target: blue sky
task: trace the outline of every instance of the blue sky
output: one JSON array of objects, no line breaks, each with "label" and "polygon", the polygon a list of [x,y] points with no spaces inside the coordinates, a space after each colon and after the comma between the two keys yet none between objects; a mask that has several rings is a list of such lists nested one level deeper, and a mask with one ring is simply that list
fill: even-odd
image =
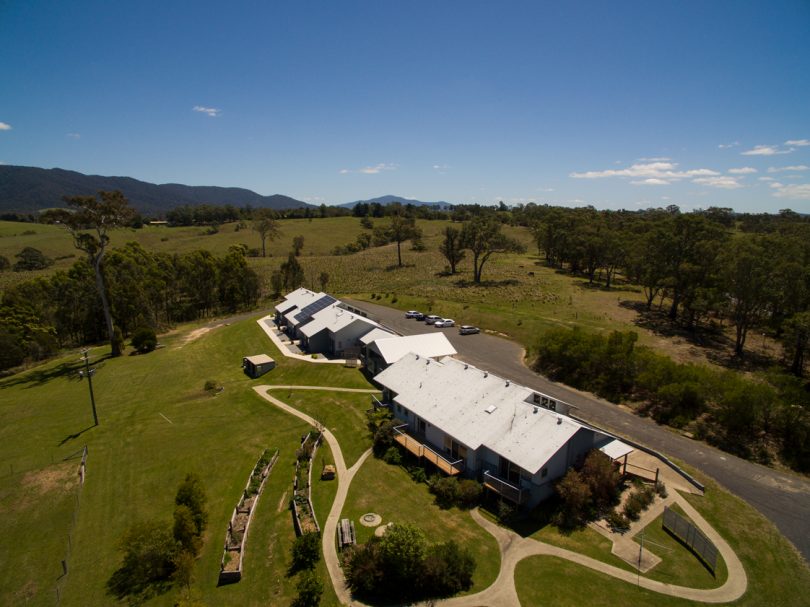
[{"label": "blue sky", "polygon": [[105,175],[125,175],[153,182],[247,187],[263,194],[282,193],[317,204],[349,201],[386,194],[453,202],[529,202],[631,209],[677,204],[686,209],[723,205],[750,211],[810,210],[810,4],[807,0],[663,2],[229,2],[58,2],[0,1],[0,162]]}]

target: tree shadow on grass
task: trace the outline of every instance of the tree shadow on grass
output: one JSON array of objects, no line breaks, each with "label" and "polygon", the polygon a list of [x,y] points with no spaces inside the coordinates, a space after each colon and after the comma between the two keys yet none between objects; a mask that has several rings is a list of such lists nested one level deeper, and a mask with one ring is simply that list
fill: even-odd
[{"label": "tree shadow on grass", "polygon": [[126,601],[126,604],[133,606],[141,605],[151,599],[167,592],[173,585],[171,579],[167,579],[146,581],[135,579],[126,567],[119,567],[108,580],[106,585],[107,593],[120,601]]},{"label": "tree shadow on grass", "polygon": [[404,262],[401,266],[397,264],[392,264],[385,267],[384,269],[386,272],[390,272],[408,268],[414,268],[417,266],[412,263],[409,264]]},{"label": "tree shadow on grass", "polygon": [[[4,380],[0,381],[0,388],[4,388],[22,385],[29,387],[40,387],[56,379],[64,378],[70,381],[80,381],[81,378],[78,372],[84,369],[84,362],[80,360],[69,362],[64,362],[54,366],[45,368],[40,368],[27,372],[22,372],[14,375]],[[91,363],[94,368],[99,369],[103,367],[104,363],[110,356],[106,355]]]}]

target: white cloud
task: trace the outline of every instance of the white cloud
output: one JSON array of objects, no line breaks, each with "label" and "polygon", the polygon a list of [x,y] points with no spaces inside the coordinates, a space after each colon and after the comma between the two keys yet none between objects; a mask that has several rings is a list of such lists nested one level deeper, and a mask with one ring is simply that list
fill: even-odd
[{"label": "white cloud", "polygon": [[754,156],[771,156],[791,153],[794,149],[781,149],[777,146],[769,145],[757,145],[750,150],[741,152],[741,155]]},{"label": "white cloud", "polygon": [[771,177],[767,177],[763,176],[758,178],[759,181],[768,182],[775,181],[775,179]]},{"label": "white cloud", "polygon": [[340,174],[356,173],[365,174],[378,174],[384,171],[396,170],[397,165],[390,163],[380,163],[373,166],[369,166],[354,170],[346,169],[341,169]]},{"label": "white cloud", "polygon": [[744,186],[738,182],[739,178],[730,176],[718,176],[716,177],[704,177],[693,179],[693,183],[724,189],[737,189],[746,186]]},{"label": "white cloud", "polygon": [[719,144],[718,147],[720,149],[727,149],[738,146],[740,145],[739,141],[735,141],[727,144]]},{"label": "white cloud", "polygon": [[12,129],[11,125],[8,124],[4,122],[0,122],[0,131],[5,131],[10,130]]},{"label": "white cloud", "polygon": [[[662,181],[670,182],[688,178],[717,176],[721,173],[708,169],[693,169],[685,171],[677,170],[678,163],[658,161],[659,162],[637,163],[623,169],[611,169],[600,171],[574,172],[569,174],[570,177],[580,179],[592,179],[612,177],[626,177],[633,178],[640,183],[663,185]],[[649,182],[650,178],[659,181]]]},{"label": "white cloud", "polygon": [[733,174],[737,174],[737,175],[757,173],[757,169],[750,167],[743,167],[739,168],[733,168],[728,170],[728,173]]},{"label": "white cloud", "polygon": [[81,138],[81,135],[78,133],[72,132],[66,134],[66,137],[77,140]]},{"label": "white cloud", "polygon": [[645,180],[633,181],[629,182],[634,185],[669,185],[671,182],[664,179],[654,178],[643,179]]},{"label": "white cloud", "polygon": [[444,175],[450,167],[446,164],[436,164],[432,165],[433,170],[434,170],[440,174]]},{"label": "white cloud", "polygon": [[218,117],[222,110],[218,108],[208,107],[198,105],[191,108],[196,112],[203,113],[211,117]]},{"label": "white cloud", "polygon": [[789,140],[785,142],[785,145],[791,146],[800,147],[810,146],[810,140],[806,139],[800,139],[798,140]]},{"label": "white cloud", "polygon": [[776,190],[773,194],[774,197],[785,198],[799,200],[810,200],[810,183],[804,184],[794,184],[784,185],[778,182],[770,183],[770,187]]},{"label": "white cloud", "polygon": [[797,172],[810,170],[810,168],[806,165],[791,165],[793,166],[777,167],[769,167],[767,171],[769,173],[778,173],[792,171]]},{"label": "white cloud", "polygon": [[671,158],[667,157],[651,157],[647,158],[639,158],[638,161],[641,162],[666,162],[671,161]]}]

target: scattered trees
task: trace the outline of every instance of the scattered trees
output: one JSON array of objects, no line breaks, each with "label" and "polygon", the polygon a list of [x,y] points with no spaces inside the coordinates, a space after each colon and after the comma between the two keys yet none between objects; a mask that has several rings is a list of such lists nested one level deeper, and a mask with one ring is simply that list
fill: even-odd
[{"label": "scattered trees", "polygon": [[293,246],[292,244],[293,252],[295,257],[299,257],[302,249],[303,249],[305,240],[303,235],[298,235],[293,238]]},{"label": "scattered trees", "polygon": [[344,563],[344,569],[349,587],[360,596],[372,598],[384,597],[388,600],[415,600],[433,597],[449,596],[472,586],[472,578],[475,568],[475,561],[470,552],[452,541],[446,543],[429,546],[423,532],[410,524],[394,524],[389,527],[381,538],[373,538],[367,543],[349,550]]}]

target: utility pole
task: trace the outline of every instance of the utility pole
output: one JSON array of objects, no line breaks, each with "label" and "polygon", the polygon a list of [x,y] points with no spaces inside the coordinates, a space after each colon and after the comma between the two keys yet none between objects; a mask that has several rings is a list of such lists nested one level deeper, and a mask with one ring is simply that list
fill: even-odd
[{"label": "utility pole", "polygon": [[89,350],[85,348],[82,352],[83,360],[85,364],[85,370],[79,371],[80,378],[87,377],[88,381],[90,397],[94,422],[94,426],[98,426],[99,424],[96,408],[92,383],[92,377],[95,373],[96,369],[91,369],[89,365]]}]

